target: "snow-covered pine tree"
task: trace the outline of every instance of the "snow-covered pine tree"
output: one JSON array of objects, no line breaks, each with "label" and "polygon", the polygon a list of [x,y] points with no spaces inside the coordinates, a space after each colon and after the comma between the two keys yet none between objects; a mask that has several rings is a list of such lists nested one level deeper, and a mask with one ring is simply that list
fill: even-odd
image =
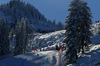
[{"label": "snow-covered pine tree", "polygon": [[15,32],[16,39],[16,43],[14,51],[14,55],[22,54],[19,52],[21,51],[20,47],[21,49],[21,41],[22,43],[21,38],[21,24],[18,20],[17,22]]},{"label": "snow-covered pine tree", "polygon": [[32,46],[34,39],[33,40],[34,36],[34,27],[31,23],[28,28],[28,35],[29,33],[28,38],[28,43],[26,47],[26,52],[31,52],[32,50]]},{"label": "snow-covered pine tree", "polygon": [[25,53],[27,42],[28,31],[27,18],[22,18],[20,22],[19,21],[17,22],[16,31],[16,43],[14,53],[14,55],[22,54]]},{"label": "snow-covered pine tree", "polygon": [[9,50],[10,47],[8,46],[10,45],[9,40],[9,27],[6,19],[0,19],[0,56],[9,54],[10,51]]},{"label": "snow-covered pine tree", "polygon": [[92,15],[90,8],[88,7],[86,2],[82,1],[81,0],[80,6],[82,7],[79,7],[80,9],[78,13],[80,14],[80,18],[78,22],[78,26],[77,24],[78,29],[77,30],[79,35],[78,36],[77,42],[78,46],[78,52],[81,52],[81,50],[83,54],[85,48],[87,48],[89,43],[91,43],[90,38],[92,35],[91,31],[88,29],[90,28],[92,24],[92,19],[91,21]]},{"label": "snow-covered pine tree", "polygon": [[28,34],[33,34],[35,30],[33,25],[31,23],[28,27]]},{"label": "snow-covered pine tree", "polygon": [[12,28],[10,34],[10,41],[13,42],[13,38],[14,32],[14,28]]},{"label": "snow-covered pine tree", "polygon": [[65,35],[66,39],[63,41],[65,42],[68,49],[67,50],[65,56],[65,61],[66,59],[65,65],[69,63],[72,63],[76,61],[78,57],[77,54],[78,51],[81,52],[81,49],[84,50],[84,46],[88,46],[87,45],[90,41],[90,37],[91,33],[90,33],[89,29],[91,22],[91,16],[92,18],[91,13],[89,7],[87,7],[87,3],[80,0],[72,0],[70,5],[68,6],[72,7],[67,10],[70,11],[69,16],[68,14],[65,24],[66,22],[66,30]]},{"label": "snow-covered pine tree", "polygon": [[22,53],[25,53],[26,49],[27,42],[28,40],[27,41],[28,37],[28,27],[27,18],[22,18],[21,21],[22,26],[21,31],[22,35],[21,33],[22,39]]},{"label": "snow-covered pine tree", "polygon": [[9,39],[10,37],[10,50],[12,54],[13,52],[13,48],[14,38],[13,34],[14,36],[14,29],[12,28],[10,32]]}]

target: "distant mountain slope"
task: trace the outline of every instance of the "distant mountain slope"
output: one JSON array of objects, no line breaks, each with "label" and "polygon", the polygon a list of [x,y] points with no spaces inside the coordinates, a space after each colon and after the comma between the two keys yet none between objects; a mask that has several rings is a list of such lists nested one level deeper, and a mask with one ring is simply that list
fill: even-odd
[{"label": "distant mountain slope", "polygon": [[35,28],[35,30],[39,30],[37,29],[44,30],[53,30],[60,29],[57,25],[53,24],[49,19],[49,21],[43,16],[45,15],[43,15],[32,5],[28,3],[26,5],[26,3],[19,0],[11,0],[10,2],[6,4],[2,4],[0,7],[0,11],[1,10],[0,12],[4,12],[2,13],[4,14],[0,15],[0,17],[4,17],[7,18],[8,22],[10,23],[12,27],[15,27],[17,20],[19,20],[23,17],[27,18],[25,17],[27,17],[28,21],[29,24],[33,24]]}]

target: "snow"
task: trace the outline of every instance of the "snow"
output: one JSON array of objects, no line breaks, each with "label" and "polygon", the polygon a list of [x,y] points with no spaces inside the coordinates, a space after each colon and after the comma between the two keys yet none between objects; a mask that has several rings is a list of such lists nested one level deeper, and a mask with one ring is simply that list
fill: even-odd
[{"label": "snow", "polygon": [[99,32],[100,34],[100,29],[99,31],[100,25],[100,21],[99,21],[94,24],[92,24],[91,29],[90,29],[93,34],[94,35],[98,35]]},{"label": "snow", "polygon": [[77,63],[73,64],[66,65],[69,66],[76,66],[74,65],[78,66],[76,65],[83,66],[100,66],[100,58],[99,60],[100,54],[100,44],[96,45],[96,43],[100,43],[100,35],[94,35],[91,39],[91,40],[94,45],[92,45],[89,47],[90,49],[91,50],[87,50],[77,61]]},{"label": "snow", "polygon": [[[13,57],[8,58],[3,60],[0,62],[0,66],[9,66],[7,65],[12,66],[45,66],[47,63],[47,66],[58,66],[58,62],[57,64],[58,60],[57,57],[58,59],[58,53],[60,52],[56,51],[43,51],[41,52],[33,52],[20,55]],[[36,55],[39,54],[39,56]]]},{"label": "snow", "polygon": [[[43,47],[45,50],[46,51],[33,51],[29,53],[18,55],[19,56],[10,57],[0,61],[0,66],[33,66],[31,65],[38,66],[58,66],[59,64],[59,51],[54,50],[55,45],[60,43],[62,46],[63,43],[62,42],[64,38],[64,36],[65,30],[60,30],[62,31],[58,31],[49,33],[40,34],[42,33],[35,33],[34,36],[33,47],[37,46],[37,43],[39,40],[42,41]],[[52,48],[49,50],[48,47]],[[49,47],[48,45],[49,43]]]},{"label": "snow", "polygon": [[61,33],[65,33],[65,30],[61,30],[63,31],[58,31],[50,33],[40,36],[40,39],[47,38],[51,38],[49,37],[54,36],[56,39],[58,34],[60,35]]},{"label": "snow", "polygon": [[98,50],[100,47],[100,45],[96,45],[90,49],[90,51],[94,50]]},{"label": "snow", "polygon": [[60,46],[58,45],[63,45],[62,41],[66,38],[64,36],[65,30],[60,30],[62,31],[58,31],[49,33],[39,34],[35,33],[34,35],[33,48],[37,48],[38,45],[37,45],[39,41],[42,41],[42,47],[46,49],[48,48],[46,47],[49,47],[54,48],[56,44],[57,45]]},{"label": "snow", "polygon": [[[99,58],[100,54],[100,45],[96,45],[92,47],[88,53],[87,52],[83,54],[81,58],[79,59],[77,63],[81,64],[80,65],[84,64],[86,66],[90,66],[95,65],[99,62],[100,62]],[[100,66],[100,65],[99,64],[99,66]]]},{"label": "snow", "polygon": [[[19,55],[11,57],[9,57],[5,59],[0,61],[0,66],[58,66],[59,64],[59,51],[55,50],[54,49],[55,45],[58,44],[58,45],[60,44],[62,45],[63,43],[62,42],[64,38],[64,36],[65,30],[62,30],[60,31],[53,32],[49,33],[43,33],[45,34],[39,33],[35,33],[34,36],[33,47],[36,47],[37,43],[39,40],[42,41],[43,48],[45,48],[45,51],[32,51],[32,52]],[[70,64],[66,66],[76,66],[74,65],[78,66],[76,65],[83,66],[83,65],[86,66],[95,65],[100,66],[100,65],[98,65],[100,62],[99,58],[100,54],[100,45],[92,45],[91,47],[90,45],[90,50],[88,50],[78,59],[76,64]],[[96,35],[91,38],[91,39],[94,44],[97,42],[95,41],[99,42],[100,35],[96,36],[98,35]],[[63,65],[64,63],[64,55],[65,51],[63,51],[62,54],[62,59],[61,57],[62,63],[61,61],[62,66],[65,66]],[[49,47],[53,48],[49,50],[48,47]]]}]

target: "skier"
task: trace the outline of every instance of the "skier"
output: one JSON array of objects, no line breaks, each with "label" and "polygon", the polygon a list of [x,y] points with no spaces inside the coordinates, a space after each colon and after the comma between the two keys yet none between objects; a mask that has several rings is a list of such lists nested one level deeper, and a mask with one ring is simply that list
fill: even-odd
[{"label": "skier", "polygon": [[59,50],[59,48],[57,44],[55,50]]}]

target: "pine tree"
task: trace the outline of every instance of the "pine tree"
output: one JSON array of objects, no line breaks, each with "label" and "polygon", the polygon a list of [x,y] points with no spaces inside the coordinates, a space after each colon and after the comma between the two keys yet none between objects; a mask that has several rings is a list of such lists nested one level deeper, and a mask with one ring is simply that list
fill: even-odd
[{"label": "pine tree", "polygon": [[16,43],[14,51],[14,55],[22,54],[20,53],[21,43],[21,35],[20,37],[21,33],[21,25],[19,21],[17,21],[15,33],[16,39]]},{"label": "pine tree", "polygon": [[83,1],[79,0],[72,0],[70,5],[68,6],[72,7],[67,10],[70,11],[69,16],[68,14],[65,24],[66,22],[66,30],[65,35],[66,39],[63,41],[65,42],[68,49],[67,50],[65,56],[65,61],[66,59],[65,65],[69,63],[71,63],[76,62],[77,58],[78,58],[77,53],[80,53],[82,48],[83,53],[84,51],[84,47],[88,46],[88,43],[90,43],[90,39],[91,33],[89,30],[90,25],[92,21],[91,20],[91,16],[92,18],[91,13],[89,7],[87,7],[87,3]]},{"label": "pine tree", "polygon": [[[92,35],[91,31],[88,29],[90,28],[92,24],[92,19],[91,21],[92,15],[90,8],[88,7],[86,2],[82,1],[81,4],[82,6],[79,8],[81,9],[79,13],[81,17],[80,21],[77,27],[78,27],[78,30],[77,30],[79,34],[78,37],[78,42],[77,40],[78,46],[78,52],[81,52],[82,51],[83,54],[85,48],[87,48],[89,43],[91,43],[90,38]],[[81,49],[82,49],[83,50],[81,50]]]},{"label": "pine tree", "polygon": [[53,20],[53,24],[55,25],[56,24],[56,20]]},{"label": "pine tree", "polygon": [[33,33],[34,35],[34,28],[32,24],[30,24],[28,28],[28,35],[29,33],[28,38],[28,43],[26,47],[26,52],[31,52],[32,50],[32,44],[34,40],[33,37],[34,37]]},{"label": "pine tree", "polygon": [[14,29],[12,27],[10,34],[10,41],[13,42],[13,41]]},{"label": "pine tree", "polygon": [[34,27],[31,23],[28,27],[28,34],[33,34],[35,29],[34,28]]},{"label": "pine tree", "polygon": [[64,28],[64,24],[63,26],[62,22],[59,21],[57,25],[59,28],[59,29],[63,29]]},{"label": "pine tree", "polygon": [[21,33],[22,39],[22,53],[25,53],[27,42],[28,33],[28,29],[27,18],[22,18],[21,21],[22,26],[21,31],[22,35]]},{"label": "pine tree", "polygon": [[10,38],[10,50],[12,54],[13,52],[13,48],[14,38],[13,34],[14,36],[14,29],[12,28],[9,36]]},{"label": "pine tree", "polygon": [[10,51],[9,50],[10,47],[8,46],[10,45],[9,40],[9,28],[8,23],[6,19],[0,19],[0,55],[5,55],[9,54]]},{"label": "pine tree", "polygon": [[14,54],[16,55],[25,53],[27,42],[28,32],[27,19],[26,18],[22,18],[20,22],[19,21],[17,22],[16,31],[16,42]]}]

